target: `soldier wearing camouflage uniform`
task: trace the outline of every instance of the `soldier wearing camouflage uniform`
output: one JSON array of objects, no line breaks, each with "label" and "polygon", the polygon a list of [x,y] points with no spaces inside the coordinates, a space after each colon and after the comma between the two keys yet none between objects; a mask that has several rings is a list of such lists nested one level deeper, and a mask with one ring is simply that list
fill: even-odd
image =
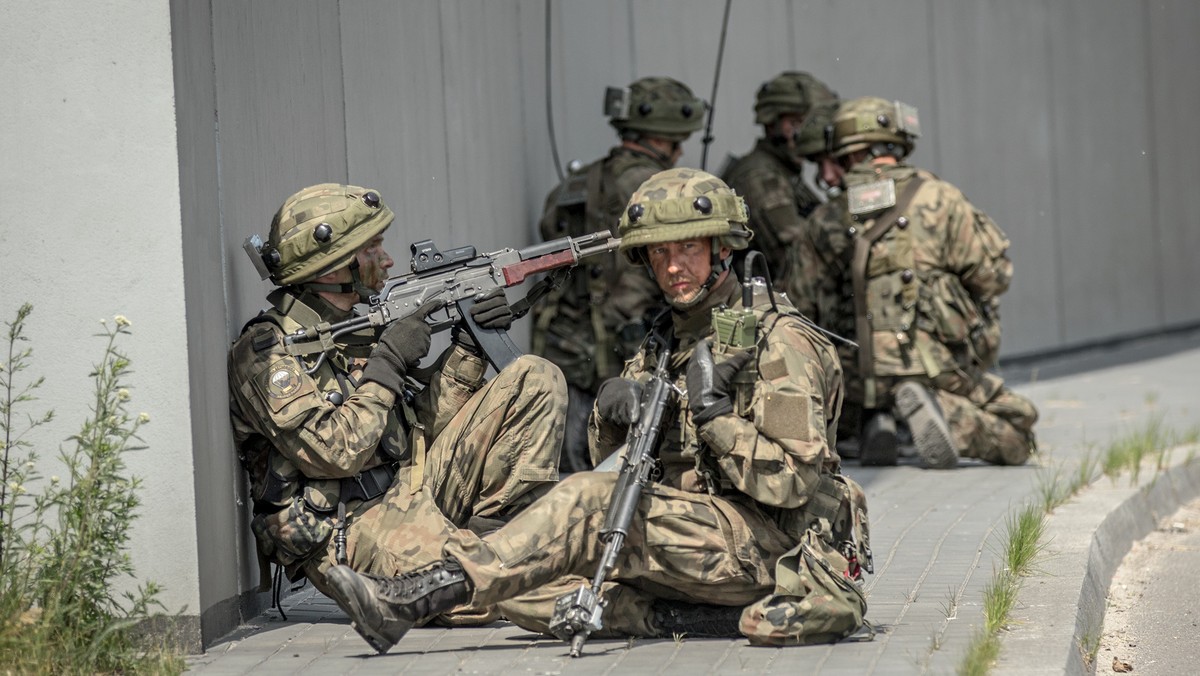
[{"label": "soldier wearing camouflage uniform", "polygon": [[[682,394],[666,410],[656,448],[662,475],[647,487],[607,586],[602,635],[703,637],[744,635],[756,644],[783,645],[836,641],[862,626],[865,603],[856,581],[869,558],[865,503],[860,487],[841,475],[831,445],[842,395],[840,366],[835,351],[821,334],[800,319],[782,297],[761,289],[744,309],[743,288],[728,266],[732,251],[745,248],[750,238],[744,202],[716,176],[695,169],[672,169],[655,175],[638,189],[620,223],[621,251],[631,264],[649,267],[671,310],[662,314],[641,351],[600,388],[590,425],[595,460],[616,450],[639,413],[641,390],[662,344],[671,348],[670,375]],[[441,563],[393,579],[358,574],[343,566],[329,572],[335,599],[367,641],[382,653],[396,643],[415,622],[461,603],[489,604],[526,594],[527,603],[505,606],[507,616],[523,627],[546,632],[556,597],[594,575],[604,546],[598,538],[618,475],[612,472],[582,472],[570,476],[501,529],[481,538],[463,530],[450,539]],[[730,309],[738,316],[754,316],[754,328],[744,340],[724,343],[714,337],[714,310]]]},{"label": "soldier wearing camouflage uniform", "polygon": [[[557,368],[538,357],[521,357],[485,383],[485,364],[469,334],[456,332],[452,345],[428,368],[416,367],[430,348],[430,326],[424,319],[432,305],[389,325],[379,336],[354,334],[328,347],[320,341],[287,345],[283,337],[299,329],[350,318],[355,305],[381,289],[392,263],[381,242],[394,214],[374,189],[323,183],[297,192],[284,203],[272,221],[269,242],[258,250],[277,289],[268,296],[271,307],[249,322],[230,350],[228,368],[233,434],[240,458],[250,476],[254,530],[265,587],[269,562],[282,566],[291,581],[305,575],[320,590],[328,590],[324,573],[337,563],[377,575],[393,575],[440,558],[445,540],[459,527],[496,527],[556,481],[566,387]],[[478,300],[471,316],[484,328],[508,328],[513,316],[502,291]]]},{"label": "soldier wearing camouflage uniform", "polygon": [[[623,362],[636,350],[646,332],[646,320],[662,307],[655,285],[641,270],[615,257],[597,257],[575,271],[566,283],[534,308],[533,352],[559,365],[568,383],[570,400],[562,460],[565,471],[589,469],[587,458],[587,420],[600,382],[619,373]],[[682,154],[681,143],[702,126],[706,106],[686,85],[667,77],[650,77],[637,80],[626,90],[610,89],[605,106],[612,126],[618,131],[621,141],[607,156],[575,170],[547,196],[539,231],[545,240],[615,229],[620,214],[638,186],[656,172],[673,167]]]},{"label": "soldier wearing camouflage uniform", "polygon": [[[794,286],[804,279],[799,273],[797,251],[808,230],[807,219],[822,201],[803,179],[803,162],[810,156],[819,154],[824,148],[823,128],[838,97],[824,84],[806,72],[787,71],[762,85],[757,93],[755,107],[756,123],[763,126],[764,133],[751,152],[733,161],[724,172],[723,178],[746,202],[750,209],[750,228],[756,234],[752,247],[763,252],[776,286],[786,291],[792,299],[808,298],[811,294]],[[798,307],[807,315],[811,308]]]},{"label": "soldier wearing camouflage uniform", "polygon": [[853,421],[852,434],[860,432],[860,458],[865,465],[897,463],[896,419],[906,422],[925,466],[954,467],[961,456],[999,464],[1023,464],[1035,449],[1033,427],[1038,413],[1031,402],[1007,389],[994,372],[1000,336],[998,297],[1008,289],[1012,273],[1007,238],[991,218],[968,202],[958,189],[928,172],[903,163],[920,131],[915,108],[868,96],[842,104],[835,117],[832,153],[844,167],[846,192],[814,212],[812,245],[802,255],[821,325],[844,336],[856,336],[860,349],[841,351],[847,378],[846,421]]}]

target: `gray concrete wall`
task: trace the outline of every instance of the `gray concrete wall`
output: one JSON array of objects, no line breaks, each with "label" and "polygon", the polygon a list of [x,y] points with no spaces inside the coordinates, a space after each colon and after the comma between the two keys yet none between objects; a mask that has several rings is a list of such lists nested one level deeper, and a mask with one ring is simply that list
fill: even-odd
[{"label": "gray concrete wall", "polygon": [[[140,576],[166,584],[168,606],[204,620],[196,638],[211,641],[259,602],[241,478],[225,427],[224,354],[229,341],[262,304],[266,291],[240,249],[247,234],[265,234],[273,211],[295,189],[319,181],[346,181],[378,188],[399,215],[386,243],[403,267],[409,241],[430,235],[446,245],[473,243],[483,250],[531,242],[543,195],[556,183],[547,130],[545,1],[451,0],[395,3],[382,0],[172,0],[163,4],[109,0],[97,4],[0,2],[0,85],[15,95],[0,110],[0,254],[7,291],[0,312],[6,320],[25,298],[39,303],[31,326],[48,380],[45,395],[64,419],[40,440],[51,444],[67,436],[87,401],[79,383],[100,345],[87,335],[94,320],[120,312],[134,320],[135,405],[144,405],[154,419],[133,469],[150,480],[134,553]],[[809,69],[847,97],[874,94],[918,105],[925,133],[912,160],[958,185],[1010,233],[1018,277],[1004,303],[1006,355],[1026,355],[1200,322],[1200,299],[1188,292],[1200,227],[1190,203],[1199,139],[1186,131],[1200,98],[1200,83],[1187,68],[1197,61],[1200,8],[1188,1],[1093,0],[978,2],[943,0],[766,0],[734,4],[707,168],[753,144],[752,96],[762,81],[787,68]],[[550,97],[561,160],[591,161],[615,141],[601,113],[602,89],[646,75],[674,75],[709,99],[723,7],[721,0],[551,0]],[[684,164],[699,165],[699,134],[685,144]],[[52,298],[66,273],[83,279]]]}]

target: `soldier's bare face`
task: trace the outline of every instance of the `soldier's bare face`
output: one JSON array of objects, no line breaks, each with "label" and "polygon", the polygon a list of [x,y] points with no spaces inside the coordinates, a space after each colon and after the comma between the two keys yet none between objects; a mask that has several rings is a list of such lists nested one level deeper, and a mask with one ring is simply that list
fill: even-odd
[{"label": "soldier's bare face", "polygon": [[[711,241],[708,237],[650,245],[647,250],[647,255],[657,283],[670,302],[680,304],[687,304],[696,299],[711,271]],[[721,254],[722,258],[729,256],[729,250],[722,247]]]},{"label": "soldier's bare face", "polygon": [[394,265],[394,261],[388,253],[383,249],[383,235],[382,233],[371,239],[356,255],[359,265],[359,273],[363,283],[367,286],[377,291],[382,290],[384,283],[388,277],[388,270]]},{"label": "soldier's bare face", "polygon": [[819,178],[826,188],[833,187],[841,187],[843,184],[843,178],[845,171],[835,158],[827,154],[822,154],[818,160],[819,168]]}]

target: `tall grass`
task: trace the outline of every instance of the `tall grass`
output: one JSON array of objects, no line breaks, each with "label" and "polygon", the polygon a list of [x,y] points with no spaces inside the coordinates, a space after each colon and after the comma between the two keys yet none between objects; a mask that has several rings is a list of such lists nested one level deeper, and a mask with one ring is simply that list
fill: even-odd
[{"label": "tall grass", "polygon": [[118,349],[118,339],[130,333],[130,322],[122,316],[102,322],[105,345],[101,360],[91,372],[92,396],[90,411],[78,430],[57,453],[64,475],[46,478],[39,473],[39,454],[29,439],[29,432],[53,420],[54,412],[26,413],[44,379],[24,377],[33,354],[24,328],[33,307],[25,304],[8,327],[6,358],[0,366],[0,432],[3,436],[0,497],[0,672],[47,674],[70,673],[180,673],[184,664],[163,643],[138,637],[137,626],[161,610],[158,585],[149,582],[134,592],[116,593],[116,582],[134,576],[128,551],[131,524],[136,517],[141,479],[127,475],[124,454],[144,448],[136,432],[150,420],[146,413],[132,415],[127,408],[132,395],[124,380],[131,374],[129,358]]}]

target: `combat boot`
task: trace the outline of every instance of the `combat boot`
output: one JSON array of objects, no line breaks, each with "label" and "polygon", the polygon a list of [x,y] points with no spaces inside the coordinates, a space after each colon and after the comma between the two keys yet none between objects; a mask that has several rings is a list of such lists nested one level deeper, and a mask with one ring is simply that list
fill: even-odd
[{"label": "combat boot", "polygon": [[860,464],[865,466],[874,465],[896,465],[898,456],[897,431],[896,421],[891,413],[884,411],[864,411],[866,418],[860,437]]},{"label": "combat boot", "polygon": [[902,384],[896,389],[894,409],[897,416],[906,422],[911,432],[914,444],[926,467],[938,469],[954,468],[958,461],[958,452],[952,438],[949,426],[939,405],[931,392],[919,383],[910,381]]},{"label": "combat boot", "polygon": [[698,604],[662,599],[656,599],[653,604],[653,625],[657,629],[659,637],[685,636],[692,638],[736,638],[741,636],[739,629],[740,619],[743,609],[739,606],[721,606]]},{"label": "combat boot", "polygon": [[326,573],[326,580],[339,607],[349,616],[356,631],[379,653],[385,653],[401,639],[416,623],[452,609],[469,601],[471,597],[471,586],[459,563],[451,557],[424,568],[395,577],[383,577],[358,573],[346,566],[335,566]]}]

